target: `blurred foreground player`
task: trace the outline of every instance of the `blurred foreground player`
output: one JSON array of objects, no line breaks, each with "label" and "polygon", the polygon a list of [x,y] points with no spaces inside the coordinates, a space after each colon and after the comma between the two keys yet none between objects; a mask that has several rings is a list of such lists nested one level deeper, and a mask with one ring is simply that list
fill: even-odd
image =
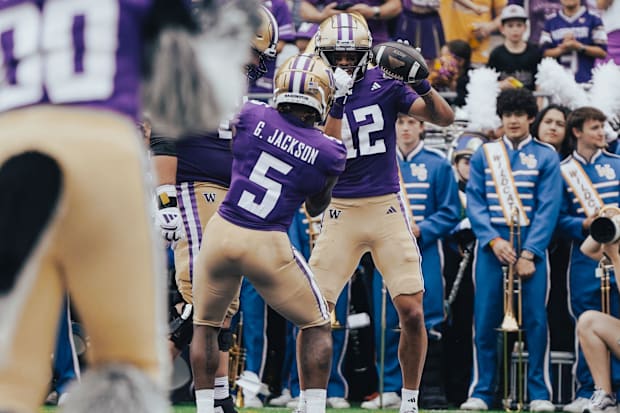
[{"label": "blurred foreground player", "polygon": [[[67,399],[64,412],[166,412],[169,408],[164,388],[169,371],[165,337],[165,284],[163,252],[152,231],[144,149],[134,126],[140,107],[140,81],[149,81],[149,101],[159,115],[157,91],[172,90],[189,79],[198,83],[177,93],[182,102],[209,98],[206,110],[219,112],[222,101],[209,92],[208,75],[198,57],[196,39],[203,33],[180,1],[114,0],[79,2],[64,0],[11,0],[0,3],[0,33],[3,55],[0,96],[0,124],[5,132],[0,143],[0,226],[9,236],[0,241],[0,254],[3,264],[0,276],[0,412],[35,412],[45,397],[49,380],[49,363],[56,336],[57,321],[65,294],[69,292],[90,336],[89,369],[82,382]],[[252,28],[234,33],[218,31],[217,40],[248,43]],[[174,118],[179,114],[169,110],[167,116],[156,116],[159,122],[167,120],[171,129],[182,130],[189,118]],[[182,49],[184,54],[166,67],[151,64],[164,54],[169,57]],[[236,16],[243,15],[249,4],[237,5]],[[246,17],[246,27],[255,25]]]}]

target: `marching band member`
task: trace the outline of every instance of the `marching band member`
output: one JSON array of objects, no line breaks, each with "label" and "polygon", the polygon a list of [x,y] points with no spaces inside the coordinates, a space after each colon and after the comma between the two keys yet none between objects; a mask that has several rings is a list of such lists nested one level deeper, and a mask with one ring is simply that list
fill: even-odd
[{"label": "marching band member", "polygon": [[[569,115],[567,123],[568,138],[575,149],[572,154],[560,165],[563,179],[563,198],[559,221],[559,230],[570,237],[572,245],[569,267],[569,292],[570,312],[576,321],[587,310],[601,310],[600,280],[595,277],[595,271],[599,262],[582,253],[578,247],[585,239],[589,232],[591,222],[597,217],[600,209],[605,206],[620,206],[620,195],[618,188],[620,181],[620,157],[605,151],[606,143],[604,127],[605,115],[599,110],[592,107],[582,107],[575,110]],[[593,380],[581,347],[577,346],[575,352],[577,356],[574,369],[578,385],[575,401],[563,407],[565,412],[581,413],[595,390]],[[618,293],[616,289],[611,289],[612,315],[618,317]],[[616,382],[620,381],[620,365],[616,361],[613,371]]]},{"label": "marching band member", "polygon": [[[501,265],[514,265],[516,275],[522,279],[523,317],[523,327],[529,348],[528,384],[530,411],[554,411],[555,407],[551,402],[551,384],[549,374],[549,355],[546,304],[548,289],[548,267],[546,250],[552,235],[560,208],[561,180],[557,154],[547,145],[533,139],[528,131],[537,111],[536,99],[528,89],[510,89],[501,92],[497,99],[497,113],[501,119],[505,134],[500,140],[484,144],[472,157],[470,179],[467,186],[467,213],[477,240],[474,265],[475,281],[474,324],[474,363],[469,398],[460,408],[468,410],[488,410],[494,400],[497,368],[497,328],[501,325],[503,314],[504,279]],[[509,243],[509,226],[515,215],[515,208],[521,235],[521,252]]]}]

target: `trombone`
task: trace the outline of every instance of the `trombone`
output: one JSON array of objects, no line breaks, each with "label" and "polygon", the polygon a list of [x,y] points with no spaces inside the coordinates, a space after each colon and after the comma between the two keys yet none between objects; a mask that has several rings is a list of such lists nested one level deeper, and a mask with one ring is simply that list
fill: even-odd
[{"label": "trombone", "polygon": [[[503,298],[504,318],[498,330],[503,333],[503,355],[504,389],[503,406],[506,411],[522,411],[524,406],[524,386],[523,382],[524,374],[524,365],[522,339],[522,280],[515,272],[515,264],[509,264],[502,267],[504,287]],[[516,345],[517,351],[517,394],[509,390],[509,370],[512,353],[508,347],[508,334],[516,331],[518,336]],[[518,255],[521,249],[521,227],[518,207],[512,208],[509,226],[509,241]]]},{"label": "trombone", "polygon": [[610,294],[611,290],[610,281],[610,275],[614,268],[610,261],[607,257],[603,257],[599,262],[598,266],[595,271],[596,277],[600,279],[601,308],[601,312],[606,314],[610,314]]}]

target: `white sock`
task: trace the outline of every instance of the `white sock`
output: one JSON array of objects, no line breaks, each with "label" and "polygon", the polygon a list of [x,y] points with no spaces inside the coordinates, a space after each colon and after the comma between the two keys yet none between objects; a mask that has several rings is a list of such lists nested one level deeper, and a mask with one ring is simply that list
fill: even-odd
[{"label": "white sock", "polygon": [[227,376],[220,377],[216,377],[214,384],[214,400],[221,400],[227,398],[229,395],[229,382]]},{"label": "white sock", "polygon": [[306,413],[325,413],[326,409],[326,389],[305,389],[305,399]]},{"label": "white sock", "polygon": [[409,412],[418,412],[418,398],[419,390],[411,390],[402,388],[401,392],[402,396],[400,409],[400,413]]},{"label": "white sock", "polygon": [[305,392],[304,390],[300,390],[300,392],[298,400],[298,409],[302,410],[304,409],[305,399]]},{"label": "white sock", "polygon": [[200,390],[196,390],[195,392],[197,411],[197,413],[214,413],[214,389],[202,389]]}]

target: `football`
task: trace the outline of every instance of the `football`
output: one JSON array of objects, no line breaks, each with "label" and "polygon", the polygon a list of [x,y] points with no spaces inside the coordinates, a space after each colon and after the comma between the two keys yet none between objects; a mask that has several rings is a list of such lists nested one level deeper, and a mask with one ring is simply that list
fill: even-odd
[{"label": "football", "polygon": [[413,83],[427,78],[429,74],[429,70],[424,58],[418,50],[407,44],[399,42],[391,41],[390,42],[382,43],[373,48],[374,64],[380,67],[387,76],[408,83]]}]

